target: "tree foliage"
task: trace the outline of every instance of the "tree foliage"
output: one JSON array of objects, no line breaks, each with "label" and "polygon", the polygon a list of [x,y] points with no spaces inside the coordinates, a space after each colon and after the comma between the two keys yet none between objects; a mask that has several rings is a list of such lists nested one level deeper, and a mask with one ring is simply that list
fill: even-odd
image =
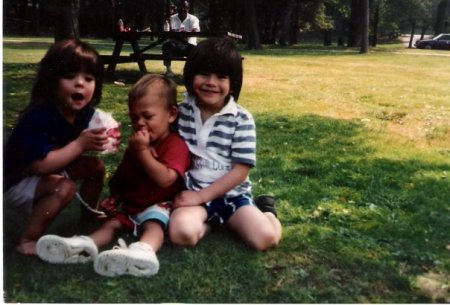
[{"label": "tree foliage", "polygon": [[[449,11],[450,7],[450,0],[370,0],[370,7],[365,5],[365,0],[253,0],[249,1],[229,0],[191,0],[191,9],[200,18],[202,29],[207,30],[233,31],[243,35],[248,48],[260,48],[262,44],[278,44],[284,46],[300,43],[305,38],[322,38],[325,45],[336,43],[352,47],[361,46],[362,34],[372,35],[372,45],[376,45],[376,38],[389,36],[393,33],[404,32],[414,33],[418,27],[422,33],[434,34],[450,31]],[[32,35],[53,33],[55,38],[84,36],[107,37],[113,35],[118,18],[122,18],[127,25],[139,29],[150,28],[154,31],[160,30],[167,13],[168,0],[4,0],[4,34],[17,34]],[[365,30],[365,23],[361,19],[363,6],[369,12],[370,27]],[[171,0],[175,4],[180,0]]]}]

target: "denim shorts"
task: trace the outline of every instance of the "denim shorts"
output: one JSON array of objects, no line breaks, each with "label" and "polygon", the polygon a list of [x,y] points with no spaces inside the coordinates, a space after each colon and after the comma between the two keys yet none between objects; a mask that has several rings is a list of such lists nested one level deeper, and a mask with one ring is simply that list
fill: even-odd
[{"label": "denim shorts", "polygon": [[250,193],[246,193],[235,197],[223,198],[219,198],[212,201],[205,205],[207,212],[207,218],[208,222],[213,222],[217,220],[222,224],[227,222],[232,215],[240,208],[248,205],[255,206],[254,202]]}]

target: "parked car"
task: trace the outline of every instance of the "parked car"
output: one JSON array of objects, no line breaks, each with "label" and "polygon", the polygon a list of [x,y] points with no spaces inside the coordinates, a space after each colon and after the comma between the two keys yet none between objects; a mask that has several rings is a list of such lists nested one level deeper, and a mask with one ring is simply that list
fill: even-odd
[{"label": "parked car", "polygon": [[450,34],[446,33],[442,33],[431,39],[416,40],[415,45],[417,48],[424,49],[437,49],[450,50]]}]

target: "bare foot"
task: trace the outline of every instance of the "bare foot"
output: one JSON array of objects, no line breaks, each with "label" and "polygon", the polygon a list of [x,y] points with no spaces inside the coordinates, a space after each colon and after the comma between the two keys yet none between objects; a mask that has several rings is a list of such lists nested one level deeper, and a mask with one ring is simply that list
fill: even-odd
[{"label": "bare foot", "polygon": [[36,241],[28,240],[21,240],[17,246],[16,247],[16,251],[23,255],[30,255],[28,256],[36,255],[37,253],[36,246],[37,242]]}]

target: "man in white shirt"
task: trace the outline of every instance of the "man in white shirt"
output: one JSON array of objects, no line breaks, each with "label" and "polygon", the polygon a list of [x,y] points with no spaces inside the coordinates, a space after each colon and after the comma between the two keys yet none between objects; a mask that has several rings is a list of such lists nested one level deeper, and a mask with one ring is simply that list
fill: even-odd
[{"label": "man in white shirt", "polygon": [[[171,57],[178,56],[188,56],[189,52],[196,46],[197,42],[197,37],[189,37],[182,40],[171,39],[165,43],[162,47],[163,54],[164,58],[164,65],[166,69],[165,75],[173,78],[174,74],[171,69]],[[178,7],[178,13],[170,16],[170,23],[172,31],[199,32],[200,30],[199,19],[195,16],[188,13],[189,9],[189,5],[188,1],[181,1]]]}]

